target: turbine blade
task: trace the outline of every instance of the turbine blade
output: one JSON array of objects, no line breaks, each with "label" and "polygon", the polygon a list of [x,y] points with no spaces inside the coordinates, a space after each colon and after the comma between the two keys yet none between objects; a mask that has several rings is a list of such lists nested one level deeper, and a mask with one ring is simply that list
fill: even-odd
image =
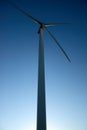
[{"label": "turbine blade", "polygon": [[69,24],[67,23],[52,23],[50,24],[48,23],[43,25],[45,25],[45,27],[54,26],[56,26],[64,24]]},{"label": "turbine blade", "polygon": [[62,47],[56,39],[49,30],[45,27],[45,29],[52,38],[56,43],[57,45],[61,50],[69,62],[71,62],[71,61],[64,49]]},{"label": "turbine blade", "polygon": [[8,3],[18,10],[23,14],[29,18],[33,20],[33,22],[34,22],[41,25],[41,22],[36,19],[30,15],[28,15],[30,14],[26,12],[20,8],[15,4],[9,0],[6,0]]}]

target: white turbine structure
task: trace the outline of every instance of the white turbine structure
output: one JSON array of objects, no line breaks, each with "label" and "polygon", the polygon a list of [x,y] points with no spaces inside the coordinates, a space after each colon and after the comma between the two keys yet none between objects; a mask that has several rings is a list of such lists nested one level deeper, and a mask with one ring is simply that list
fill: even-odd
[{"label": "white turbine structure", "polygon": [[7,1],[7,2],[22,13],[29,18],[34,22],[39,25],[39,29],[38,32],[40,40],[39,43],[39,53],[38,68],[38,92],[37,107],[37,130],[44,130],[48,129],[46,127],[46,108],[45,93],[45,77],[44,62],[44,39],[43,34],[44,28],[47,32],[52,38],[63,53],[69,62],[71,62],[70,59],[67,54],[59,43],[53,35],[47,28],[47,27],[52,26],[56,26],[62,24],[67,24],[65,23],[49,24],[48,23],[46,24],[38,20],[31,16],[31,15],[20,8],[15,4],[12,2],[8,0]]}]

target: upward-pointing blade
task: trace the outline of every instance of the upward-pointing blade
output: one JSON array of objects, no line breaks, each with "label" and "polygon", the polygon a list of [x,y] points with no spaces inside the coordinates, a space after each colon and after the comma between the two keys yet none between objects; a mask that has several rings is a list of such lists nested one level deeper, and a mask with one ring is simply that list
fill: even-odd
[{"label": "upward-pointing blade", "polygon": [[52,38],[56,43],[63,53],[69,62],[71,62],[71,61],[64,49],[62,47],[56,39],[49,30],[45,27],[45,29]]},{"label": "upward-pointing blade", "polygon": [[30,15],[28,15],[30,14],[26,12],[20,8],[15,4],[12,2],[8,0],[6,0],[8,3],[18,10],[26,16],[31,19],[36,23],[40,25],[41,25],[41,22],[36,19]]}]

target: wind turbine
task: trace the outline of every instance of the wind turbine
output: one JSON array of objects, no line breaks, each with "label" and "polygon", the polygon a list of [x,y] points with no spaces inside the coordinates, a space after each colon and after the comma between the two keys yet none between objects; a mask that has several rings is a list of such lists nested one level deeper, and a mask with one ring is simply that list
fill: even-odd
[{"label": "wind turbine", "polygon": [[60,49],[63,53],[69,62],[71,62],[70,59],[65,51],[53,35],[47,28],[47,27],[52,26],[56,26],[62,24],[67,24],[65,23],[49,24],[48,23],[46,24],[38,20],[31,16],[31,15],[20,8],[15,4],[12,2],[8,0],[7,0],[10,5],[11,5],[22,13],[29,18],[35,23],[39,25],[39,29],[38,32],[40,40],[39,41],[39,56],[38,60],[39,58],[38,63],[38,92],[37,107],[37,130],[44,130],[48,129],[46,127],[46,109],[45,94],[45,77],[44,62],[44,39],[43,34],[44,28],[47,32],[55,42]]}]

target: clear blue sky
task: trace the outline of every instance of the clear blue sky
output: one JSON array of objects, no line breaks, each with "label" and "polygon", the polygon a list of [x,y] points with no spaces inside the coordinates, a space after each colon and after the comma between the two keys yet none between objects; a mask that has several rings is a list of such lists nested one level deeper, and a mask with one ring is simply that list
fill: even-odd
[{"label": "clear blue sky", "polygon": [[[11,0],[19,6],[41,21],[46,22],[54,23],[61,22],[70,22],[71,24],[54,27],[49,27],[49,30],[52,32],[71,58],[72,63],[70,64],[66,59],[54,42],[44,30],[45,54],[45,68],[46,90],[46,96],[47,118],[47,130],[87,130],[87,0],[35,0],[30,1],[26,0]],[[25,16],[11,6],[3,0],[1,0],[0,3],[0,130],[36,130],[36,125],[37,103],[37,91],[38,69],[38,47],[39,37],[37,32],[38,30],[38,26]]]}]

